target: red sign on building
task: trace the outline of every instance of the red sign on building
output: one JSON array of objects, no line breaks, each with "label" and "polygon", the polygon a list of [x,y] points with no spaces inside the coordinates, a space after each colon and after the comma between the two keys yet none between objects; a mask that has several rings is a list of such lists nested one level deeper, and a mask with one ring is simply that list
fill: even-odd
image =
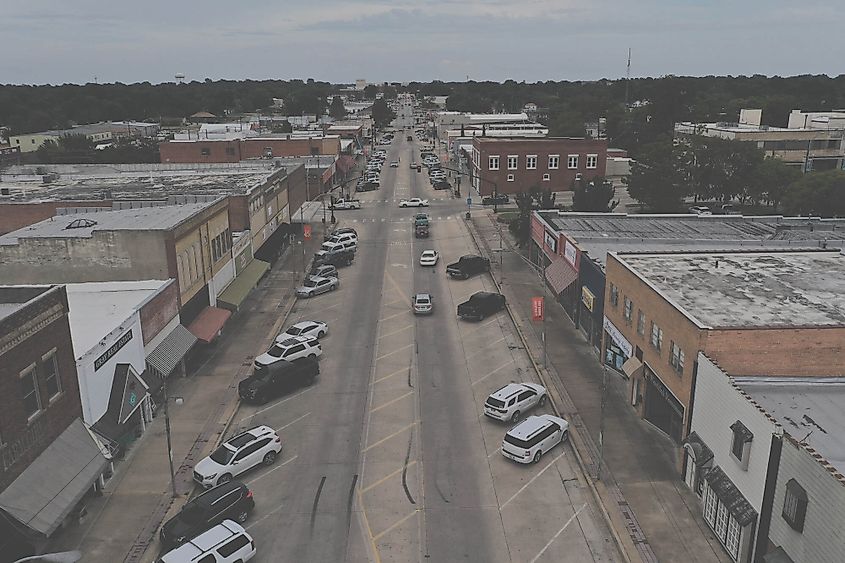
[{"label": "red sign on building", "polygon": [[544,297],[532,297],[531,301],[532,321],[544,321]]},{"label": "red sign on building", "polygon": [[303,225],[303,235],[305,240],[310,240],[312,235],[312,229],[311,225],[307,224]]}]

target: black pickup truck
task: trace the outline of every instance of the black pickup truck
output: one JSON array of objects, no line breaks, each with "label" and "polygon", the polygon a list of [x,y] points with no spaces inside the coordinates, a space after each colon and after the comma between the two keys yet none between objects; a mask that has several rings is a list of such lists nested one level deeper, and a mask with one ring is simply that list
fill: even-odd
[{"label": "black pickup truck", "polygon": [[474,275],[484,273],[490,271],[490,263],[489,259],[476,255],[464,255],[457,262],[447,265],[446,272],[451,278],[466,279]]},{"label": "black pickup truck", "polygon": [[257,370],[250,376],[239,382],[238,391],[240,398],[245,402],[262,404],[285,393],[303,386],[313,384],[320,371],[318,362],[316,358],[307,357],[298,359],[292,362],[286,361],[275,362],[271,367]]},{"label": "black pickup truck", "polygon": [[505,298],[502,294],[487,292],[476,292],[466,301],[457,306],[457,315],[462,319],[479,321],[502,310],[505,306]]}]

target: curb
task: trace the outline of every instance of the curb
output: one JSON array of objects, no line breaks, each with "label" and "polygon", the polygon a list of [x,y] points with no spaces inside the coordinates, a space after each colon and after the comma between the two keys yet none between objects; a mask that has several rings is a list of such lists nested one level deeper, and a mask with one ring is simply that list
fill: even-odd
[{"label": "curb", "polygon": [[[626,563],[634,563],[642,561],[640,557],[632,558],[623,540],[618,533],[612,518],[607,509],[605,502],[591,477],[575,442],[581,440],[580,432],[576,427],[571,425],[569,431],[571,437],[570,443],[578,464],[594,498],[601,511],[603,518],[613,537],[618,551],[622,556]],[[557,417],[561,415],[555,400],[551,396],[551,391],[556,389],[547,382],[547,371],[539,366],[530,350],[527,339],[524,334],[510,305],[506,300],[505,307],[532,365],[540,380],[549,392],[550,396],[549,401]],[[466,227],[479,253],[483,253],[473,228]],[[490,278],[500,294],[501,288],[499,283],[491,273]]]}]

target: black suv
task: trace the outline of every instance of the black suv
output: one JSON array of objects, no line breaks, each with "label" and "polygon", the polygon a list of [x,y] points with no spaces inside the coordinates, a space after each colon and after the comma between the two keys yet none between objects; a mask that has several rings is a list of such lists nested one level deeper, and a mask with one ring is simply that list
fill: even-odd
[{"label": "black suv", "polygon": [[496,204],[500,205],[509,203],[509,199],[508,195],[504,194],[498,194],[494,196],[487,196],[482,198],[482,205],[492,205]]},{"label": "black suv", "polygon": [[351,265],[354,259],[355,255],[354,251],[347,249],[342,249],[344,250],[330,251],[321,250],[315,253],[312,267],[322,265],[347,266]]},{"label": "black suv", "polygon": [[291,362],[282,360],[273,363],[271,367],[256,369],[252,375],[239,382],[238,391],[240,397],[244,402],[264,404],[273,398],[300,387],[313,384],[320,371],[318,359],[311,357],[304,357]]},{"label": "black suv", "polygon": [[460,279],[467,279],[474,275],[490,271],[490,263],[489,259],[476,255],[464,255],[456,262],[447,266],[446,271],[450,277]]},{"label": "black suv", "polygon": [[448,181],[444,180],[438,180],[440,181],[435,181],[433,184],[433,189],[436,190],[451,190],[452,186]]},{"label": "black suv", "polygon": [[206,530],[228,519],[237,521],[241,523],[245,522],[255,506],[252,491],[243,483],[236,481],[230,481],[205,491],[183,506],[179,513],[164,524],[160,531],[160,538],[164,552],[171,549],[195,537]]},{"label": "black suv", "polygon": [[480,321],[490,315],[498,312],[505,307],[505,297],[499,293],[481,292],[477,292],[470,297],[467,301],[462,303],[457,306],[457,314],[461,319],[468,320],[475,320]]}]

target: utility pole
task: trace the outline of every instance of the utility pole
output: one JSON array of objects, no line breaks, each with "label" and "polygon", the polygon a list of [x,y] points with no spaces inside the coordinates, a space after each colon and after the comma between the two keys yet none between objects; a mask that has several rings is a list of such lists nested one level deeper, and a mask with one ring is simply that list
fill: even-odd
[{"label": "utility pole", "polygon": [[603,361],[603,371],[602,392],[600,406],[599,448],[599,458],[597,464],[596,480],[601,480],[602,476],[603,448],[604,438],[603,440],[605,417],[605,411],[607,399],[607,366]]},{"label": "utility pole", "polygon": [[175,480],[175,474],[173,460],[171,434],[171,428],[169,414],[169,400],[167,392],[167,377],[165,377],[163,381],[163,388],[164,408],[166,433],[169,465],[171,479],[172,495],[174,499],[177,495]]},{"label": "utility pole", "polygon": [[629,105],[629,87],[630,77],[631,55],[631,48],[628,49],[627,68],[626,72],[625,93],[625,109],[627,113]]}]

